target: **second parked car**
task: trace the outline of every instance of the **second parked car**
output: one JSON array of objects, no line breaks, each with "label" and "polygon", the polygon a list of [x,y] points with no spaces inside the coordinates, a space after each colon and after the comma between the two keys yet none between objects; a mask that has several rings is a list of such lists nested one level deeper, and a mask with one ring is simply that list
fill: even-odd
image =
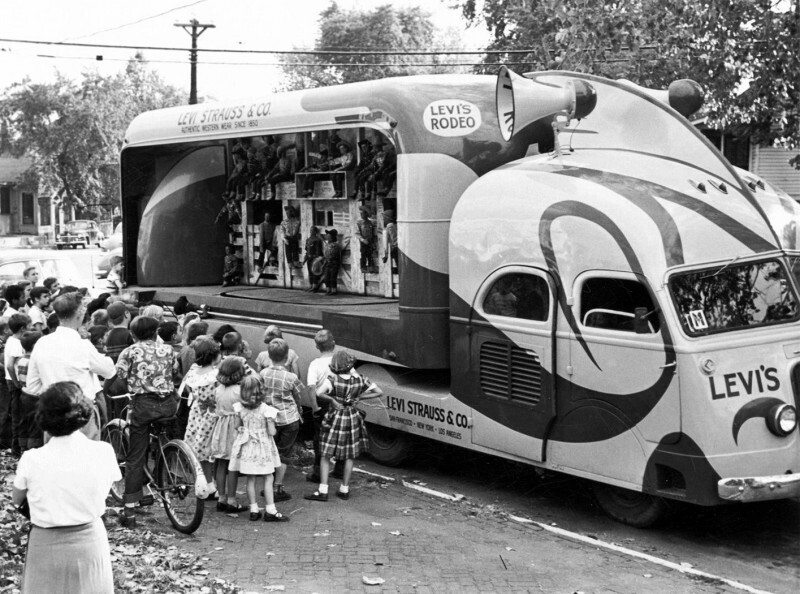
[{"label": "second parked car", "polygon": [[86,248],[93,244],[99,247],[105,236],[95,221],[89,220],[75,220],[65,224],[56,239],[56,247],[61,250],[66,246],[74,248],[80,246]]}]

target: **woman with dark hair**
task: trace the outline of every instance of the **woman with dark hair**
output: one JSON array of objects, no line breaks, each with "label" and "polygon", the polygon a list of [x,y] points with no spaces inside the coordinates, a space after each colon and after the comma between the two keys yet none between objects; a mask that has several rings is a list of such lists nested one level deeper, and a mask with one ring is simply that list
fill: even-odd
[{"label": "woman with dark hair", "polygon": [[76,382],[59,382],[52,385],[40,395],[36,420],[52,437],[43,447],[26,451],[19,460],[13,485],[12,498],[17,507],[27,500],[32,524],[21,586],[22,593],[57,592],[85,592],[110,593],[114,591],[110,552],[107,533],[100,516],[105,512],[105,500],[112,483],[120,479],[121,475],[112,446],[107,443],[88,439],[79,429],[87,423],[93,414],[92,405]]}]

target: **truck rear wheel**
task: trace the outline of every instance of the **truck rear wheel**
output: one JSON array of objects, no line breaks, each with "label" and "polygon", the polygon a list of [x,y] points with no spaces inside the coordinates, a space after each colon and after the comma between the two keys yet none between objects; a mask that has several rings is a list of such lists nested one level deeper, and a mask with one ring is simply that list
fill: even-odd
[{"label": "truck rear wheel", "polygon": [[372,458],[381,464],[392,467],[398,466],[411,457],[414,452],[414,442],[410,437],[397,431],[370,423],[368,425],[369,447],[369,453]]},{"label": "truck rear wheel", "polygon": [[608,516],[617,521],[639,528],[646,528],[654,525],[664,516],[668,508],[666,501],[662,498],[631,490],[604,484],[596,483],[593,487],[594,496],[599,505]]}]

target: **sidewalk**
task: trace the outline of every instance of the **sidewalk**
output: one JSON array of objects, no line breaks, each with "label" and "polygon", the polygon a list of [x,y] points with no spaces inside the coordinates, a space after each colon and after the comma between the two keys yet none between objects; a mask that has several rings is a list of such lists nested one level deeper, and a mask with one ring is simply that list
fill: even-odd
[{"label": "sidewalk", "polygon": [[[448,502],[354,472],[349,502],[334,497],[339,481],[332,481],[329,502],[305,501],[302,496],[315,488],[296,470],[290,467],[285,486],[294,499],[277,504],[280,511],[292,518],[285,524],[250,522],[246,512],[236,518],[218,513],[210,502],[201,528],[192,537],[181,537],[179,546],[208,559],[206,567],[219,577],[229,580],[248,591],[265,592],[283,586],[286,592],[334,592],[483,593],[490,592],[607,593],[668,592],[672,594],[734,591],[721,584],[701,582],[675,571],[559,537],[537,528],[511,521],[488,506],[482,511],[466,502]],[[383,579],[381,586],[364,585],[362,577]],[[239,495],[240,502],[246,503],[246,496]]]},{"label": "sidewalk", "polygon": [[21,248],[32,247],[43,248],[52,247],[54,244],[44,235],[40,236],[30,235],[10,235],[8,236],[0,236],[0,248]]}]

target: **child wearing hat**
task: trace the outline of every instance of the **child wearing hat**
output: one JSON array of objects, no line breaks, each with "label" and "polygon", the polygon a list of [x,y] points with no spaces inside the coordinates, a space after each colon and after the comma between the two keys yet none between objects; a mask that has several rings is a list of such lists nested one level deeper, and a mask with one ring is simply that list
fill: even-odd
[{"label": "child wearing hat", "polygon": [[349,499],[349,483],[352,472],[354,459],[364,452],[368,451],[368,435],[363,419],[356,406],[358,401],[383,396],[383,391],[366,377],[354,371],[355,357],[343,350],[334,353],[329,366],[331,372],[316,388],[317,399],[330,401],[330,406],[322,422],[322,434],[320,440],[320,484],[315,492],[305,495],[305,499],[315,501],[328,501],[328,480],[331,456],[345,461],[342,483],[336,496],[344,500]]},{"label": "child wearing hat", "polygon": [[307,266],[310,289],[315,292],[319,290],[319,286],[322,280],[321,276],[315,268],[315,263],[318,263],[318,259],[324,260],[323,255],[324,243],[316,226],[312,226],[309,230],[309,236],[305,243],[305,256],[303,261]]},{"label": "child wearing hat", "polygon": [[342,171],[343,175],[333,175],[332,179],[334,187],[334,198],[342,198],[343,184],[346,174],[344,172],[352,170],[355,165],[355,158],[349,144],[344,141],[340,141],[337,146],[340,154],[334,161],[337,166],[330,170],[334,173]]},{"label": "child wearing hat", "polygon": [[327,288],[326,295],[333,295],[337,294],[337,280],[342,257],[341,248],[338,243],[338,233],[336,229],[330,229],[326,231],[326,241],[323,250],[324,263],[323,266],[323,278]]},{"label": "child wearing hat", "polygon": [[301,234],[301,223],[298,210],[291,206],[285,206],[286,218],[281,222],[280,227],[283,240],[285,255],[287,264],[298,268],[302,267],[299,257]]},{"label": "child wearing hat", "polygon": [[[375,151],[370,170],[371,174],[367,181],[367,192],[371,194],[376,193],[380,196],[387,196],[395,183],[397,166],[396,155],[389,150],[385,150],[386,142],[383,137],[379,137],[376,141]],[[378,181],[381,185],[383,190],[377,191]]]},{"label": "child wearing hat", "polygon": [[367,198],[367,192],[366,185],[369,177],[372,173],[372,163],[374,155],[371,142],[367,139],[362,139],[358,144],[360,151],[360,156],[359,163],[355,170],[355,190],[350,194],[350,198],[354,199],[358,198],[360,194],[363,198]]},{"label": "child wearing hat", "polygon": [[[312,158],[311,163],[297,172],[299,173],[313,173],[317,174],[330,170],[328,147],[321,146],[318,154],[312,153],[308,153]],[[317,181],[326,181],[330,179],[330,175],[306,175],[304,182],[304,197],[313,197],[315,185]]]}]

